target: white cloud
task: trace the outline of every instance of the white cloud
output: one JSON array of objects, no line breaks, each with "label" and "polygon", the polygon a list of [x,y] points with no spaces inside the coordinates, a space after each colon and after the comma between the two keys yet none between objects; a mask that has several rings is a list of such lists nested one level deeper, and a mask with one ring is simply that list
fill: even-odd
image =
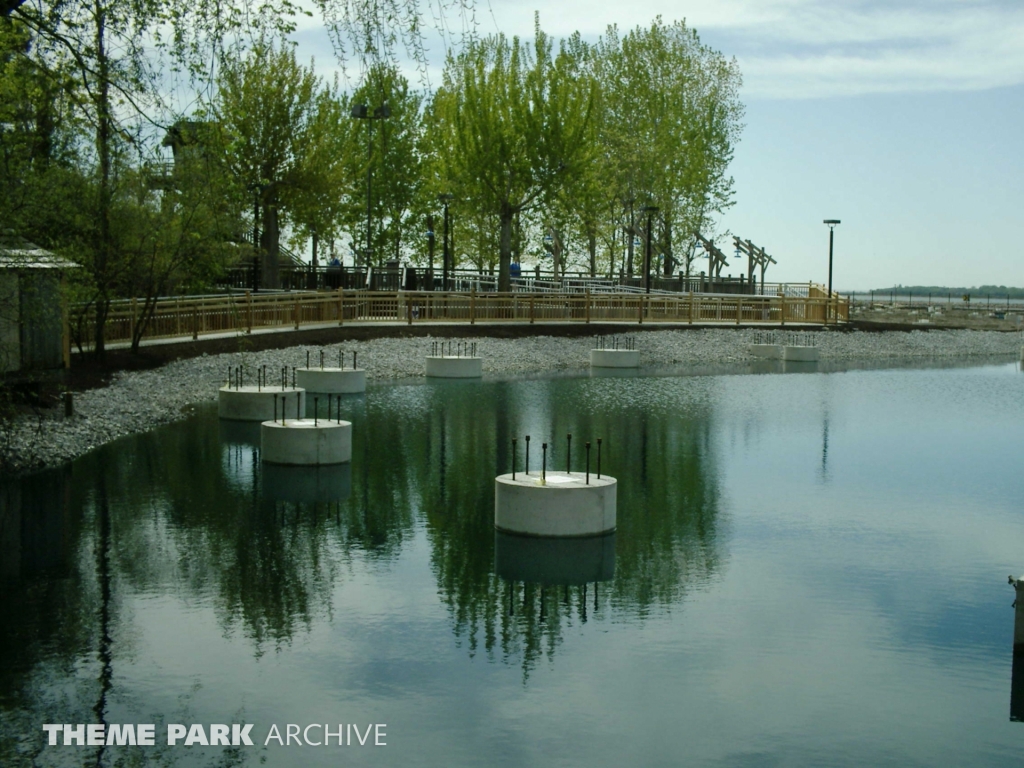
[{"label": "white cloud", "polygon": [[[908,91],[974,90],[1024,83],[1024,3],[1018,1],[974,0],[912,0],[901,2],[869,2],[859,0],[699,0],[684,5],[668,0],[643,0],[626,5],[606,0],[569,0],[542,9],[543,28],[558,36],[577,30],[594,38],[613,22],[623,29],[648,24],[657,14],[670,22],[685,14],[688,23],[725,55],[737,57],[744,75],[746,96],[767,98],[796,98]],[[512,0],[485,0],[480,7],[481,31],[487,33],[497,26],[507,33],[532,34],[533,14],[532,5]]]},{"label": "white cloud", "polygon": [[[475,17],[479,34],[502,32],[532,37],[534,10],[540,8],[543,28],[557,38],[578,31],[593,40],[614,23],[622,30],[648,25],[659,14],[667,23],[683,17],[709,44],[740,63],[746,98],[810,98],[878,93],[978,90],[1024,83],[1024,3],[1020,0],[747,0],[694,0],[683,5],[673,0],[641,0],[626,4],[604,0],[565,0],[547,5],[516,0],[477,0]],[[321,18],[316,14],[299,20],[298,38],[307,54],[316,53],[318,69],[327,74],[338,70]],[[444,40],[437,32],[427,33],[430,81],[436,84],[443,61]],[[446,40],[458,38],[466,25],[465,19],[454,17],[447,21]],[[360,65],[351,59],[345,69],[350,81],[359,79]],[[414,82],[421,79],[411,64],[408,73]],[[435,23],[434,14],[428,13],[427,24]]]}]

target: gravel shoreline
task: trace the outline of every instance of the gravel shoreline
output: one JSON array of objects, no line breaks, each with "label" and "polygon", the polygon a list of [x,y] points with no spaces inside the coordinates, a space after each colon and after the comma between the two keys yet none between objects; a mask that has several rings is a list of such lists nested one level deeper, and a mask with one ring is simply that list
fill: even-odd
[{"label": "gravel shoreline", "polygon": [[[15,420],[0,444],[0,464],[8,472],[20,473],[66,462],[115,439],[183,418],[192,406],[214,401],[230,367],[242,364],[251,369],[264,364],[270,372],[285,366],[305,366],[307,345],[283,349],[204,356],[176,361],[154,370],[119,373],[106,388],[75,393],[75,416],[65,419],[62,415],[24,416]],[[878,361],[920,358],[966,358],[1019,353],[1021,342],[1018,334],[967,330],[932,331],[924,332],[823,332],[815,334],[822,361]],[[485,374],[510,375],[587,369],[592,339],[538,336],[514,339],[478,338],[461,340],[477,342]],[[746,351],[755,331],[704,329],[647,331],[637,337],[642,366],[685,364],[703,365],[743,363],[755,360]],[[431,338],[389,338],[344,342],[339,346],[347,352],[355,351],[370,380],[392,380],[423,376],[424,356],[429,353]],[[339,345],[330,346],[327,359],[336,362]]]}]

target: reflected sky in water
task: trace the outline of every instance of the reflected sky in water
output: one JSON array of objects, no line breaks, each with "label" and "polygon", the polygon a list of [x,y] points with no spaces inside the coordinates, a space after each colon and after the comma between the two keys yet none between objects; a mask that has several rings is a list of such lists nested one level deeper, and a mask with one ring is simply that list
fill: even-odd
[{"label": "reflected sky in water", "polygon": [[[1021,472],[1024,377],[1014,364],[973,368],[859,371],[776,375],[597,377],[381,385],[342,404],[355,429],[351,466],[314,469],[261,466],[256,428],[217,420],[215,411],[102,448],[72,465],[0,486],[0,531],[3,620],[0,627],[0,765],[116,765],[140,756],[127,748],[43,748],[43,722],[253,722],[260,743],[271,723],[387,723],[387,748],[153,748],[143,756],[157,765],[478,765],[963,765],[1005,765],[1017,758],[1023,725],[1009,721],[1013,592],[1005,576],[1024,572]],[[619,479],[619,528],[612,538],[558,545],[503,538],[493,531],[493,477],[511,469],[511,438],[532,435],[532,467],[549,441],[549,466],[565,468],[565,434],[572,432],[574,469],[583,469],[583,442],[604,438],[602,469]]]}]

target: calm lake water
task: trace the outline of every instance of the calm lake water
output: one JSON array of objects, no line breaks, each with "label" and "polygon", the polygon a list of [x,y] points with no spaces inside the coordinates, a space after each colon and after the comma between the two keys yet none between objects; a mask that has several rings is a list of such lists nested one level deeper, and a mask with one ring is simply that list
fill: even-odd
[{"label": "calm lake water", "polygon": [[[851,371],[820,374],[541,379],[384,385],[344,401],[343,412],[355,424],[352,466],[299,472],[260,467],[257,430],[219,421],[210,407],[182,422],[106,446],[66,467],[4,486],[0,644],[0,765],[87,765],[673,766],[1020,765],[1024,723],[1010,722],[1013,613],[1007,575],[1024,573],[1024,376],[1016,363],[973,368]],[[493,477],[510,469],[511,438],[532,435],[535,468],[542,440],[553,444],[551,464],[562,469],[568,432],[573,434],[574,469],[582,469],[583,441],[604,438],[602,470],[618,478],[618,530],[613,538],[558,546],[494,536]],[[156,723],[159,745],[167,723],[253,723],[254,747],[47,747],[42,723]],[[386,724],[386,747],[262,745],[272,724]]]}]

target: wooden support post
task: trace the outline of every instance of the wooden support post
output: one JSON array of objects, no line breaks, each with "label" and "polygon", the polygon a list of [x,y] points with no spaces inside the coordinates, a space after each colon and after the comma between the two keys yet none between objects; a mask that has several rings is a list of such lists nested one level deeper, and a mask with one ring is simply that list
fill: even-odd
[{"label": "wooden support post", "polygon": [[296,297],[294,308],[294,326],[295,330],[298,330],[300,326],[300,315],[301,309],[300,304],[300,300]]},{"label": "wooden support post", "polygon": [[639,324],[643,324],[644,300],[644,295],[640,293],[638,304],[638,320]]},{"label": "wooden support post", "polygon": [[198,336],[199,322],[199,306],[197,302],[194,306],[192,314],[192,336],[193,340],[197,340]]},{"label": "wooden support post", "polygon": [[695,310],[694,299],[694,292],[690,290],[689,295],[689,324],[693,324]]},{"label": "wooden support post", "polygon": [[70,311],[67,292],[67,282],[66,277],[62,272],[60,280],[61,292],[60,290],[61,302],[62,326],[62,359],[64,369],[69,369],[71,360],[71,343],[70,320]]},{"label": "wooden support post", "polygon": [[591,319],[591,296],[589,287],[587,287],[585,293],[585,299],[586,303],[585,312],[586,323],[589,324]]},{"label": "wooden support post", "polygon": [[412,296],[407,294],[407,308],[406,306],[407,314],[407,324],[412,326]]},{"label": "wooden support post", "polygon": [[475,324],[475,316],[476,294],[476,289],[475,285],[471,288],[470,301],[470,309],[469,313],[470,317],[470,325]]},{"label": "wooden support post", "polygon": [[531,293],[529,301],[529,320],[530,324],[533,324],[535,319],[535,296]]},{"label": "wooden support post", "polygon": [[130,310],[130,341],[134,341],[137,321],[138,307],[137,297],[132,296]]},{"label": "wooden support post", "polygon": [[343,325],[344,319],[343,288],[339,287],[338,292],[338,326]]},{"label": "wooden support post", "polygon": [[247,330],[248,335],[252,333],[254,321],[254,310],[251,292],[247,290],[245,295],[246,299]]},{"label": "wooden support post", "polygon": [[784,325],[786,317],[786,300],[785,293],[780,291],[780,325]]},{"label": "wooden support post", "polygon": [[738,298],[736,304],[736,325],[740,325],[741,319],[742,298]]}]

